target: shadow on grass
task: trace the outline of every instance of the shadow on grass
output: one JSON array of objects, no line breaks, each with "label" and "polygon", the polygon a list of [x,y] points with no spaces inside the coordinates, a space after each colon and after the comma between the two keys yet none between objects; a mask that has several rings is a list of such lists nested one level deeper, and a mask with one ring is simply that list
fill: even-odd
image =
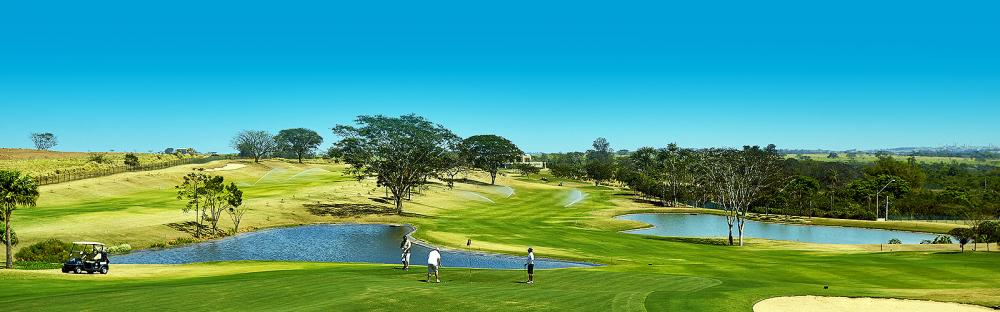
[{"label": "shadow on grass", "polygon": [[657,200],[646,199],[644,198],[634,197],[630,199],[636,203],[644,204],[648,204],[659,207],[666,207],[665,203],[661,201]]},{"label": "shadow on grass", "polygon": [[723,238],[703,238],[681,237],[666,237],[643,235],[642,237],[645,239],[674,242],[679,242],[697,244],[706,245],[725,246],[729,246],[727,239]]},{"label": "shadow on grass", "polygon": [[330,204],[320,203],[315,204],[305,204],[304,206],[308,212],[314,215],[321,216],[329,216],[342,217],[366,215],[382,215],[395,214],[395,210],[391,207],[371,204],[345,203]]},{"label": "shadow on grass", "polygon": [[482,186],[490,186],[491,184],[485,182],[474,180],[472,180],[467,178],[464,178],[460,179],[454,179],[450,182],[468,184]]}]

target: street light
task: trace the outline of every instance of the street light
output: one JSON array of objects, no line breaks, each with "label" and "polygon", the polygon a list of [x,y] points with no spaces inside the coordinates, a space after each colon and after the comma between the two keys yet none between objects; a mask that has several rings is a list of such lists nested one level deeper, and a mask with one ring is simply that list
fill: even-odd
[{"label": "street light", "polygon": [[[883,191],[892,183],[896,181],[895,179],[892,179],[876,193],[876,220],[878,220],[879,196],[879,194]],[[888,218],[888,197],[887,195],[886,208],[886,212],[885,219],[887,222]]]}]

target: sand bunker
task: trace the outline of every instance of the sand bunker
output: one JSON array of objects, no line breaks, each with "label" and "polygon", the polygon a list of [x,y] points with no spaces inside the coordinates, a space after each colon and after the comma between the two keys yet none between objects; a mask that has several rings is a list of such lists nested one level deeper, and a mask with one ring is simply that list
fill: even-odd
[{"label": "sand bunker", "polygon": [[780,297],[767,299],[759,302],[753,306],[753,312],[834,312],[857,311],[896,311],[919,312],[945,311],[954,312],[974,312],[995,311],[989,308],[978,306],[954,303],[914,300],[866,298],[829,297],[811,296],[795,296],[793,297]]},{"label": "sand bunker", "polygon": [[224,166],[219,168],[207,169],[203,171],[209,172],[218,171],[222,171],[235,170],[240,169],[246,167],[246,165],[244,164],[237,164],[229,163],[231,164],[227,164]]}]

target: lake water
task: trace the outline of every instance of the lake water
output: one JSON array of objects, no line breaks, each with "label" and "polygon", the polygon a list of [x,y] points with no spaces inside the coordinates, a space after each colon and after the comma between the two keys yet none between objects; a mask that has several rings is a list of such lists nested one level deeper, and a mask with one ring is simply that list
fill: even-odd
[{"label": "lake water", "polygon": [[[884,244],[893,238],[899,239],[905,244],[918,244],[923,240],[934,240],[935,234],[850,227],[771,223],[746,220],[744,237],[829,244]],[[679,237],[726,237],[728,233],[728,227],[724,216],[704,214],[632,214],[617,217],[621,219],[638,221],[653,225],[655,227],[627,231],[627,233]],[[734,238],[738,235],[734,224]]]},{"label": "lake water", "polygon": [[[200,262],[246,260],[304,261],[319,262],[339,262],[400,263],[400,243],[404,235],[412,231],[411,227],[371,224],[324,224],[272,229],[243,234],[232,237],[173,248],[143,250],[111,257],[114,263],[144,264],[174,264]],[[524,269],[525,258],[494,254],[442,250],[442,267],[506,269]],[[551,260],[536,258],[536,268],[543,269],[549,268],[588,267],[592,264]],[[411,260],[413,265],[425,265],[430,248],[415,243],[412,248]],[[536,251],[536,257],[544,256],[544,251]]]}]

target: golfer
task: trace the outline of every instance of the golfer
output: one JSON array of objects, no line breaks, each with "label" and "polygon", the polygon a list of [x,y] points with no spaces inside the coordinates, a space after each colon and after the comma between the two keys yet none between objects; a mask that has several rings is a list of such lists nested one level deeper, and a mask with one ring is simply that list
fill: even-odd
[{"label": "golfer", "polygon": [[408,270],[410,262],[412,244],[409,239],[408,235],[404,235],[400,248],[401,248],[401,259],[403,266],[403,270]]},{"label": "golfer", "polygon": [[430,282],[430,276],[434,275],[436,282],[440,283],[439,271],[441,264],[441,255],[438,248],[436,247],[429,253],[427,263],[428,263],[427,282]]},{"label": "golfer", "polygon": [[529,247],[528,249],[527,262],[526,261],[525,265],[527,268],[528,279],[526,283],[529,284],[533,284],[533,280],[534,260],[535,258],[533,253],[533,249]]}]

